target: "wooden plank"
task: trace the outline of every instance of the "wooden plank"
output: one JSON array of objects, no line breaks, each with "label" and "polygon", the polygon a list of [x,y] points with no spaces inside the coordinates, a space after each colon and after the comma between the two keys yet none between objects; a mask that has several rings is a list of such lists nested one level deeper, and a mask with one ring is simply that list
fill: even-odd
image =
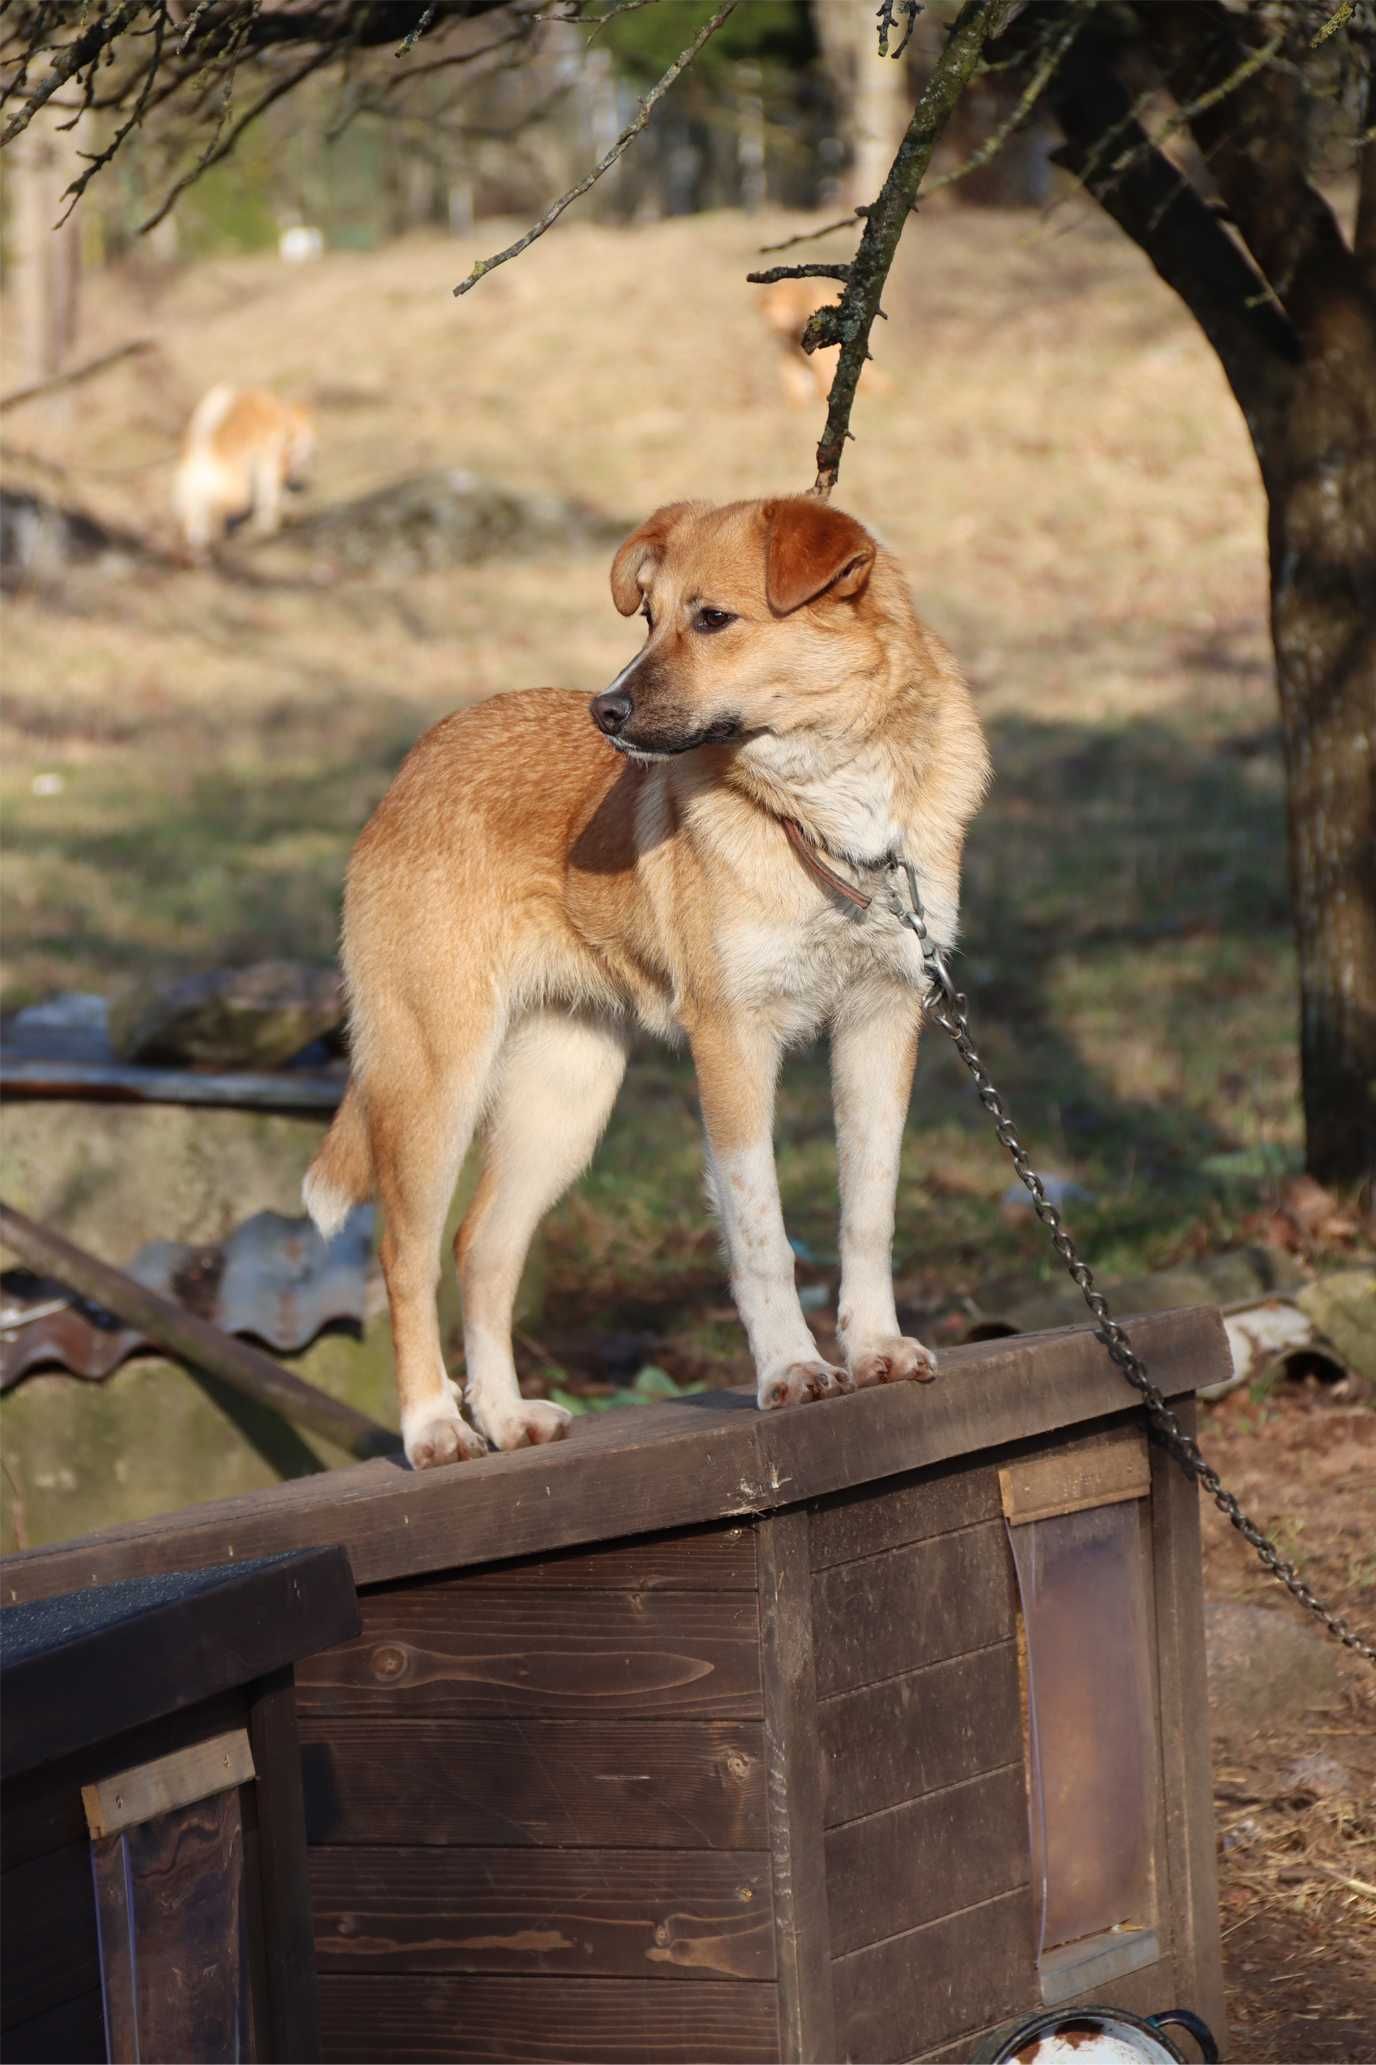
[{"label": "wooden plank", "polygon": [[527,1845],[762,1851],[767,1845],[762,1727],[756,1722],[609,1719],[591,1727],[586,1719],[482,1719],[456,1721],[305,1719],[302,1726],[307,1832],[310,1843]]},{"label": "wooden plank", "polygon": [[254,1779],[254,1765],[247,1731],[241,1727],[82,1786],[82,1798],[90,1836],[101,1838]]},{"label": "wooden plank", "polygon": [[998,1470],[1003,1515],[1013,1525],[1029,1524],[1038,1520],[1148,1496],[1151,1482],[1145,1426],[1134,1423],[1013,1459]]},{"label": "wooden plank", "polygon": [[754,1528],[749,1522],[701,1527],[638,1537],[585,1550],[573,1549],[516,1561],[503,1561],[467,1570],[456,1578],[433,1580],[466,1589],[533,1585],[545,1591],[561,1587],[631,1591],[755,1591],[757,1585]]},{"label": "wooden plank", "polygon": [[243,1832],[238,1792],[223,1792],[92,1842],[91,1865],[98,1911],[107,2039],[111,2061],[188,2059],[206,2065],[238,2059],[249,2010],[247,1965],[242,1955]]},{"label": "wooden plank", "polygon": [[[6,1872],[0,1878],[0,2025],[6,2029],[39,2016],[99,1984],[99,1954],[87,1846],[82,1839]],[[3,2048],[7,2059],[15,2056],[7,2037]]]},{"label": "wooden plank", "polygon": [[357,1632],[358,1618],[347,1560],[337,1547],[191,1576],[135,1579],[3,1612],[5,1725],[0,1766],[7,1778],[211,1697],[282,1666],[314,1647],[347,1639]]},{"label": "wooden plank", "polygon": [[[669,1404],[589,1417],[564,1442],[416,1475],[392,1461],[378,1461],[114,1529],[87,1540],[10,1557],[0,1568],[5,1600],[33,1599],[119,1576],[200,1565],[316,1543],[346,1542],[358,1584],[488,1562],[497,1543],[509,1557],[753,1514],[1121,1412],[1132,1397],[1088,1328],[973,1345],[944,1353],[941,1378],[932,1386],[890,1385],[789,1412],[757,1413],[748,1392],[700,1393]],[[1133,1339],[1167,1396],[1222,1377],[1231,1366],[1221,1322],[1212,1310],[1152,1316],[1131,1323]]]},{"label": "wooden plank", "polygon": [[834,1829],[826,1836],[826,1865],[834,1951],[838,1956],[1018,1889],[1028,1884],[1030,1865],[1024,1770],[1020,1758],[1018,1764]]},{"label": "wooden plank", "polygon": [[1040,1989],[1043,2002],[1049,2006],[1061,2006],[1094,1993],[1114,1980],[1161,1962],[1162,1944],[1155,1927],[1107,1929],[1095,1937],[1042,1952],[1039,1962]]},{"label": "wooden plank", "polygon": [[757,1545],[760,1578],[759,1625],[766,1693],[765,1745],[779,2004],[779,2047],[783,2060],[825,2064],[837,2055],[831,1976],[831,1935],[823,1838],[823,1762],[817,1720],[808,1513],[797,1507],[762,1522]]},{"label": "wooden plank", "polygon": [[775,1968],[768,1857],[699,1851],[470,1849],[332,1847],[313,1850],[309,1864],[316,1919],[316,1948],[321,1974],[384,1972],[454,1972],[626,1977],[678,1980],[772,1979]]},{"label": "wooden plank", "polygon": [[484,1711],[497,1713],[679,1715],[758,1718],[762,1712],[757,1611],[753,1593],[542,1591],[530,1586],[468,1588],[420,1584],[361,1596],[361,1638],[303,1661],[297,1672],[298,1706],[303,1715],[460,1716]]},{"label": "wooden plank", "polygon": [[966,1463],[939,1470],[916,1473],[836,1494],[813,1511],[811,1538],[813,1567],[818,1570],[1000,1517],[999,1489],[996,1471],[987,1465]]},{"label": "wooden plank", "polygon": [[[1216,1848],[1205,1659],[1198,1488],[1164,1449],[1152,1444],[1151,1540],[1165,1832],[1166,1872],[1171,1943],[1182,1998],[1207,2020],[1226,2056],[1227,2034],[1217,1889]],[[1195,1432],[1198,1411],[1192,1398],[1176,1408],[1188,1432]]]},{"label": "wooden plank", "polygon": [[257,1772],[255,1870],[267,1997],[263,2007],[263,2055],[287,2065],[311,2065],[319,2056],[319,2008],[310,1889],[306,1863],[305,1815],[301,1763],[291,1669],[285,1668],[253,1685],[250,1695],[248,1728]]},{"label": "wooden plank", "polygon": [[1031,1895],[1024,1889],[835,1960],[835,1978],[841,2055],[868,2065],[891,2065],[947,2043],[961,2027],[993,2025],[1038,2005]]},{"label": "wooden plank", "polygon": [[717,1982],[688,1987],[633,1980],[434,1975],[423,1979],[379,1975],[364,1977],[326,1976],[321,1986],[323,2055],[327,2061],[370,2061],[370,2065],[428,2065],[428,2061],[451,2061],[451,2065],[508,2065],[513,2059],[539,2065],[646,2065],[771,2065],[778,2056],[773,1985]]},{"label": "wooden plank", "polygon": [[237,1689],[199,1705],[87,1747],[6,1783],[0,1796],[0,1852],[5,1870],[71,1843],[87,1844],[88,1830],[81,1795],[82,1784],[241,1723],[245,1712],[242,1693]]},{"label": "wooden plank", "polygon": [[828,1827],[874,1813],[1020,1760],[1023,1746],[1016,1644],[1010,1639],[970,1655],[946,1661],[820,1702],[818,1718],[827,1778],[826,1817]]},{"label": "wooden plank", "polygon": [[107,2056],[102,1997],[98,1986],[74,1998],[62,2002],[26,2022],[7,2027],[4,2032],[5,2065],[106,2065]]},{"label": "wooden plank", "polygon": [[[1170,1961],[1163,1961],[1102,1985],[1068,2003],[1067,2007],[1090,2005],[1116,2006],[1145,2017],[1177,2002],[1177,1990]],[[910,2065],[967,2065],[977,2045],[1037,2010],[1038,2002],[1034,1999],[983,2027],[963,2031],[959,2037],[912,2060]]]},{"label": "wooden plank", "polygon": [[1007,1639],[1014,1632],[1016,1609],[1013,1568],[1001,1520],[819,1572],[814,1581],[818,1690],[825,1697]]}]

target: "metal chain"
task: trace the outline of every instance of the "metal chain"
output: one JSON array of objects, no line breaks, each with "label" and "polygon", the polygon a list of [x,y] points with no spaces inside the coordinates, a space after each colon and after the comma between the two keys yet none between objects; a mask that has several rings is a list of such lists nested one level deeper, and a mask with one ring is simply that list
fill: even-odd
[{"label": "metal chain", "polygon": [[967,998],[956,988],[940,951],[930,937],[914,868],[907,860],[900,861],[912,908],[895,901],[896,915],[917,938],[930,987],[926,1010],[952,1039],[1019,1177],[1030,1194],[1037,1215],[1096,1322],[1096,1333],[1123,1377],[1142,1395],[1150,1418],[1169,1451],[1255,1551],[1262,1565],[1345,1646],[1376,1666],[1376,1646],[1325,1606],[1229,1492],[1149,1375],[1122,1326],[1112,1317],[1106,1300],[1022,1146],[1008,1112],[970,1038]]}]

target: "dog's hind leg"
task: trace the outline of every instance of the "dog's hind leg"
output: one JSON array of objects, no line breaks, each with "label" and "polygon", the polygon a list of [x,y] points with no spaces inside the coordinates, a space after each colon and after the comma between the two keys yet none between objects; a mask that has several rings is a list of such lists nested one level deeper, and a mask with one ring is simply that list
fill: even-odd
[{"label": "dog's hind leg", "polygon": [[454,1246],[463,1297],[467,1401],[476,1424],[499,1449],[556,1440],[565,1432],[569,1414],[556,1404],[522,1399],[512,1357],[511,1326],[517,1288],[531,1239],[542,1216],[586,1167],[609,1116],[625,1069],[628,1035],[620,1023],[550,1011],[537,1014],[512,1031],[500,1061],[479,1187]]},{"label": "dog's hind leg", "polygon": [[361,1084],[374,1177],[385,1220],[380,1252],[390,1309],[402,1434],[408,1459],[417,1469],[462,1460],[483,1453],[485,1444],[462,1417],[455,1388],[445,1370],[436,1304],[443,1230],[461,1166],[484,1102],[501,1032],[494,1024],[457,1043],[441,1066],[419,1038],[371,1064]]}]

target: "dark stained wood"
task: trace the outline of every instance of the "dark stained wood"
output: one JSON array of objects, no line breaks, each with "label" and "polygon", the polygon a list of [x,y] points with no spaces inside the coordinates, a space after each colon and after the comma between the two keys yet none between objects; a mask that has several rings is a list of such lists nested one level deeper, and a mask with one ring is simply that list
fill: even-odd
[{"label": "dark stained wood", "polygon": [[323,2056],[330,2061],[367,2061],[370,2065],[427,2065],[427,2061],[457,2061],[457,2065],[506,2065],[515,2060],[554,2065],[643,2065],[650,2059],[669,2065],[770,2065],[778,2058],[773,1985],[719,1982],[683,1987],[641,1980],[380,1975],[324,1978],[321,1989]]},{"label": "dark stained wood", "polygon": [[968,1463],[868,1484],[857,1490],[838,1493],[814,1509],[811,1540],[813,1567],[817,1570],[1000,1517],[999,1487],[996,1469],[984,1463]]},{"label": "dark stained wood", "polygon": [[12,2025],[4,2030],[3,2054],[7,2065],[107,2065],[102,1997],[98,1987],[71,2000],[67,2000],[24,2023]]},{"label": "dark stained wood", "polygon": [[5,1872],[0,1879],[0,2023],[6,2028],[35,2018],[99,1984],[99,1956],[88,1854],[84,1838]]},{"label": "dark stained wood", "polygon": [[836,2056],[827,1878],[822,1840],[824,1783],[821,1740],[817,1724],[808,1514],[801,1506],[762,1521],[757,1544],[759,1575],[759,1629],[766,1695],[765,1744],[777,1966],[779,1978],[779,2046],[783,2059],[825,2065]]},{"label": "dark stained wood", "polygon": [[256,1683],[250,1691],[248,1725],[256,1772],[254,1865],[255,1909],[266,1994],[260,2043],[263,2054],[287,2065],[306,2065],[319,2057],[319,2010],[310,1890],[306,1866],[304,1798],[291,1669],[285,1668]]},{"label": "dark stained wood", "polygon": [[[0,1567],[0,1591],[6,1601],[37,1598],[108,1579],[323,1543],[346,1542],[358,1584],[485,1563],[498,1542],[510,1557],[757,1513],[1121,1412],[1128,1395],[1121,1378],[1087,1327],[947,1350],[936,1384],[882,1386],[838,1400],[785,1412],[757,1413],[748,1392],[710,1393],[598,1417],[577,1426],[568,1441],[417,1475],[388,1460],[332,1472],[8,1559]],[[1133,1320],[1132,1337],[1167,1396],[1222,1377],[1231,1366],[1218,1314],[1202,1309]]]},{"label": "dark stained wood", "polygon": [[330,1548],[223,1571],[113,1584],[74,1597],[2,1611],[0,1627],[4,1648],[0,1672],[5,1714],[0,1770],[6,1778],[195,1703],[276,1668],[316,1645],[348,1639],[358,1625],[350,1573],[343,1553]]},{"label": "dark stained wood", "polygon": [[298,1703],[301,1714],[432,1716],[489,1713],[688,1715],[756,1718],[762,1713],[756,1604],[753,1593],[637,1592],[555,1589],[420,1585],[361,1597],[361,1639],[303,1661],[297,1672]]},{"label": "dark stained wood", "polygon": [[1022,1760],[1023,1750],[1016,1643],[1010,1641],[825,1700],[820,1704],[818,1716],[827,1777],[826,1820],[830,1827]]},{"label": "dark stained wood", "polygon": [[833,1950],[838,1956],[1026,1886],[1030,1867],[1024,1772],[1021,1760],[1016,1765],[829,1831],[825,1845]]},{"label": "dark stained wood", "polygon": [[[1170,1961],[1162,1961],[1114,1981],[1110,1981],[1064,2005],[1064,2011],[1071,2012],[1075,2006],[1097,2005],[1118,2007],[1145,2016],[1182,2003]],[[982,2027],[962,2032],[955,2040],[923,2053],[910,2065],[967,2065],[973,2051],[984,2039],[1037,2011],[1040,2003],[1036,1999]]]},{"label": "dark stained wood", "polygon": [[331,1847],[310,1853],[321,1974],[383,1972],[471,1972],[705,1980],[769,1980],[775,1972],[767,1856],[687,1851],[373,1848]]},{"label": "dark stained wood", "polygon": [[88,1828],[81,1796],[81,1785],[177,1751],[207,1736],[243,1725],[245,1710],[242,1692],[234,1690],[186,1711],[168,1716],[104,1741],[5,1783],[0,1818],[0,1854],[5,1871],[69,1843],[86,1843]]},{"label": "dark stained wood", "polygon": [[746,1522],[688,1529],[657,1535],[646,1535],[585,1550],[565,1550],[537,1558],[499,1562],[466,1570],[456,1578],[434,1580],[470,1594],[475,1589],[506,1589],[514,1585],[534,1585],[545,1591],[563,1587],[633,1591],[755,1591],[757,1583],[753,1524]]},{"label": "dark stained wood", "polygon": [[1004,1640],[1014,1632],[1016,1607],[1013,1568],[1002,1522],[991,1522],[816,1573],[814,1588],[818,1690],[825,1697]]},{"label": "dark stained wood", "polygon": [[905,2061],[946,2043],[963,2027],[994,2025],[1039,2005],[1034,1956],[1034,1925],[1030,1895],[1025,1889],[837,1959],[834,1967],[841,2057],[861,2065],[890,2065],[890,2061]]},{"label": "dark stained wood", "polygon": [[[1207,2020],[1226,2056],[1227,2034],[1222,1972],[1202,1591],[1199,1498],[1197,1487],[1163,1449],[1153,1443],[1151,1518],[1152,1564],[1170,1939],[1183,1999]],[[1177,1409],[1186,1431],[1195,1431],[1198,1410],[1192,1398]]]},{"label": "dark stained wood", "polygon": [[239,1792],[230,1790],[91,1842],[91,1863],[99,1921],[107,2043],[112,2061],[195,2059],[199,2065],[238,2060],[249,2006],[242,1933],[243,1844]]},{"label": "dark stained wood", "polygon": [[767,1844],[762,1730],[758,1723],[694,1720],[484,1719],[460,1721],[304,1720],[302,1724],[307,1830],[310,1843],[414,1845],[530,1845],[679,1849],[762,1850]]}]

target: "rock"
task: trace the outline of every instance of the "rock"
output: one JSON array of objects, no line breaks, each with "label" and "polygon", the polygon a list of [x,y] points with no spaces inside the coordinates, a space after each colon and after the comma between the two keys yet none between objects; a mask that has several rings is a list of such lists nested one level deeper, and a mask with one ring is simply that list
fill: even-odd
[{"label": "rock", "polygon": [[318,573],[414,574],[501,557],[538,556],[547,552],[616,544],[632,526],[577,501],[520,493],[461,469],[446,468],[410,477],[309,515],[254,548],[255,559],[265,555],[273,564],[305,561]]},{"label": "rock", "polygon": [[57,504],[39,493],[20,489],[0,489],[0,586],[7,589],[53,581],[72,566],[94,566],[108,572],[126,572],[150,557],[146,544],[133,533],[109,527],[83,511]]},{"label": "rock", "polygon": [[339,1025],[343,1011],[342,987],[338,971],[285,961],[266,961],[242,968],[213,970],[166,987],[136,992],[112,1011],[111,1035],[118,1057],[133,1064],[253,1071],[282,1067],[312,1042]]},{"label": "rock", "polygon": [[1331,1341],[1349,1367],[1370,1382],[1376,1382],[1376,1270],[1357,1268],[1337,1271],[1319,1277],[1298,1295],[1297,1301],[1321,1334]]},{"label": "rock", "polygon": [[41,1003],[23,1008],[0,1024],[0,1036],[8,1059],[107,1065],[116,1059],[109,1037],[107,1001],[100,995],[67,991]]},{"label": "rock", "polygon": [[1210,1601],[1204,1608],[1209,1699],[1218,1730],[1233,1740],[1274,1730],[1275,1726],[1336,1705],[1342,1692],[1339,1654],[1330,1639],[1293,1609],[1263,1607],[1231,1601]]}]

